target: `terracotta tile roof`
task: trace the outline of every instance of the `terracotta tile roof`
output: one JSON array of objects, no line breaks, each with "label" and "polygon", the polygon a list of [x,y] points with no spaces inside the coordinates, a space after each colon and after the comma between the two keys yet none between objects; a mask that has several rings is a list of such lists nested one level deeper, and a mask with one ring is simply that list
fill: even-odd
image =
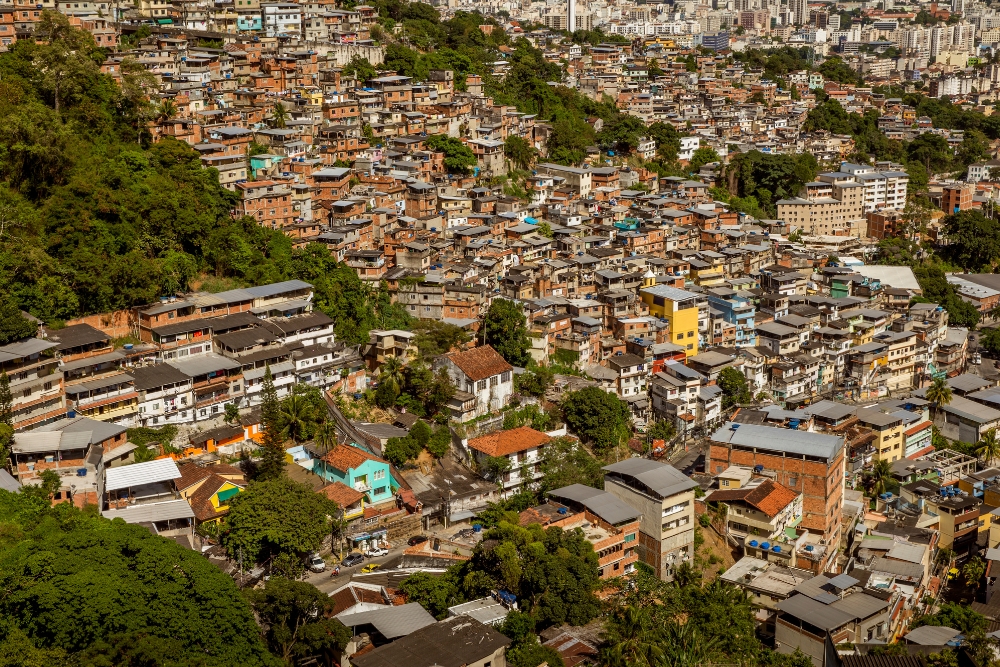
[{"label": "terracotta tile roof", "polygon": [[339,507],[344,508],[349,507],[363,498],[365,494],[350,487],[338,481],[323,487],[317,492],[337,503]]},{"label": "terracotta tile roof", "polygon": [[469,441],[469,447],[490,456],[504,456],[512,453],[525,451],[543,445],[551,440],[549,436],[530,427],[525,426],[505,431],[500,431],[476,438]]},{"label": "terracotta tile roof", "polygon": [[913,435],[933,425],[931,421],[923,421],[908,429],[903,434],[907,436]]},{"label": "terracotta tile roof", "polygon": [[198,521],[201,522],[217,518],[225,515],[229,510],[218,511],[211,502],[211,497],[225,485],[232,482],[220,476],[210,472],[208,477],[195,493],[190,496],[189,502]]},{"label": "terracotta tile roof", "polygon": [[182,476],[175,481],[178,491],[182,491],[200,482],[212,474],[212,470],[205,466],[200,466],[192,462],[188,462],[177,467]]},{"label": "terracotta tile roof", "polygon": [[767,480],[755,487],[715,491],[706,498],[707,501],[724,502],[743,501],[772,518],[780,512],[798,497],[799,493],[771,480]]},{"label": "terracotta tile roof", "polygon": [[482,380],[504,372],[512,371],[513,367],[489,345],[484,345],[465,351],[452,353],[445,356],[461,370],[472,381]]},{"label": "terracotta tile roof", "polygon": [[205,466],[200,466],[192,462],[187,462],[178,467],[182,477],[176,480],[177,489],[181,491],[191,487],[214,474],[235,482],[245,481],[244,472],[238,468],[224,464]]},{"label": "terracotta tile roof", "polygon": [[330,596],[331,601],[333,605],[331,616],[337,615],[359,603],[364,603],[379,604],[388,606],[380,591],[375,591],[364,588],[349,585]]},{"label": "terracotta tile roof", "polygon": [[321,458],[326,462],[338,470],[345,471],[349,469],[354,469],[362,465],[365,461],[372,460],[385,463],[384,460],[367,453],[358,448],[348,445],[341,444],[334,447],[326,454]]}]

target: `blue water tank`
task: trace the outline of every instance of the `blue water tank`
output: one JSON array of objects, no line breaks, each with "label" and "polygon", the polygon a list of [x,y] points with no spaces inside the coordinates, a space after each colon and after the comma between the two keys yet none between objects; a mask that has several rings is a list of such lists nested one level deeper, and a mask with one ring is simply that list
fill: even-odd
[{"label": "blue water tank", "polygon": [[811,552],[814,550],[814,546],[812,545],[807,545],[806,544],[805,549],[807,552]]},{"label": "blue water tank", "polygon": [[87,469],[85,468],[78,468],[77,471],[77,476],[80,477],[85,477],[87,474]]},{"label": "blue water tank", "polygon": [[474,533],[478,533],[482,531],[482,525],[480,524],[474,524],[473,527]]},{"label": "blue water tank", "polygon": [[758,542],[757,540],[752,540],[749,542],[749,546],[753,547],[757,547],[759,543]]},{"label": "blue water tank", "polygon": [[768,550],[770,547],[770,543],[768,542],[764,542],[759,546],[764,550]]},{"label": "blue water tank", "polygon": [[560,507],[557,511],[561,514],[565,514],[569,511],[564,507]]},{"label": "blue water tank", "polygon": [[775,545],[772,547],[772,551],[776,553],[781,553],[781,546],[779,545]]},{"label": "blue water tank", "polygon": [[789,429],[796,430],[798,429],[800,421],[799,419],[790,419],[788,423],[788,425]]}]

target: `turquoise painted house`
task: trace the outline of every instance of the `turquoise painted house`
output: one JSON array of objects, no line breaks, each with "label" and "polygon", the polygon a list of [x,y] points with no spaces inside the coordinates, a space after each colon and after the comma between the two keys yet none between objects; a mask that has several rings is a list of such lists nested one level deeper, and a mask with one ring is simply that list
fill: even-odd
[{"label": "turquoise painted house", "polygon": [[394,499],[394,489],[399,486],[392,479],[388,462],[352,445],[338,445],[313,462],[312,470],[329,482],[340,482],[366,495],[367,503],[374,505]]}]

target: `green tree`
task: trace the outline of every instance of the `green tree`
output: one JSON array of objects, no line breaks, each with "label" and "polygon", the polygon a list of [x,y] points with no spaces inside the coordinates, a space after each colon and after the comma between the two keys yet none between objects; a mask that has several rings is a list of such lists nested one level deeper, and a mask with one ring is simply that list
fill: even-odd
[{"label": "green tree", "polygon": [[425,447],[430,440],[433,434],[429,425],[425,422],[419,419],[410,430],[409,433],[409,437],[413,438],[421,448]]},{"label": "green tree", "polygon": [[449,428],[443,424],[434,429],[433,434],[425,447],[431,455],[439,459],[445,456],[450,449],[451,443],[451,434]]},{"label": "green tree", "polygon": [[377,77],[377,70],[367,59],[355,54],[346,66],[342,70],[342,75],[347,76],[355,76],[359,82],[363,83]]},{"label": "green tree", "polygon": [[224,422],[228,424],[234,424],[239,421],[240,417],[239,408],[233,403],[225,403],[224,418]]},{"label": "green tree", "polygon": [[512,465],[510,459],[505,456],[491,456],[484,459],[481,464],[481,468],[485,476],[489,479],[496,481],[500,479],[503,475],[512,469]]},{"label": "green tree", "polygon": [[665,663],[666,658],[660,630],[654,626],[653,620],[647,608],[632,606],[626,606],[611,617],[606,627],[606,641],[602,653],[602,662],[609,667],[657,667]]},{"label": "green tree", "polygon": [[283,554],[298,558],[319,548],[324,537],[330,534],[330,517],[337,515],[337,506],[308,486],[282,476],[272,480],[251,482],[245,490],[230,500],[221,539],[231,559],[242,559],[244,563],[263,562]]},{"label": "green tree", "polygon": [[646,430],[646,435],[651,440],[663,440],[669,442],[676,436],[676,428],[673,423],[666,420],[661,420],[656,422]]},{"label": "green tree", "polygon": [[[57,664],[50,661],[64,654],[78,657],[74,664],[207,664],[237,667],[272,665],[273,661],[260,638],[253,614],[231,579],[200,554],[138,526],[102,518],[93,510],[81,510],[67,502],[54,506],[35,494],[0,492],[0,516],[4,516],[6,537],[0,548],[5,593],[0,600],[0,627],[4,628],[0,642],[0,665]],[[153,656],[149,662],[106,661],[114,655]],[[12,659],[7,654],[14,638],[23,654]]]},{"label": "green tree", "polygon": [[26,338],[34,336],[37,330],[37,324],[24,317],[12,298],[0,297],[0,345],[5,345]]},{"label": "green tree", "polygon": [[422,447],[414,438],[408,436],[400,438],[389,438],[383,450],[383,455],[389,462],[398,467],[402,466],[409,461],[415,459],[420,454]]},{"label": "green tree", "polygon": [[1000,354],[1000,328],[985,328],[982,331],[978,341],[980,346],[992,354],[996,355]]},{"label": "green tree", "polygon": [[458,174],[466,174],[471,172],[472,168],[477,166],[478,162],[472,150],[460,140],[443,134],[427,136],[426,143],[427,147],[431,150],[444,153],[444,165],[449,173]]},{"label": "green tree", "polygon": [[98,65],[93,58],[96,53],[96,47],[90,34],[72,27],[66,16],[53,11],[45,10],[35,26],[35,36],[44,43],[36,52],[37,66],[45,86],[52,95],[55,112],[58,114],[65,101],[79,94],[82,81],[85,77],[94,77]]},{"label": "green tree", "polygon": [[1000,455],[1000,441],[997,437],[997,432],[996,428],[990,428],[982,434],[981,438],[976,444],[975,454],[988,466],[992,465]]},{"label": "green tree", "polygon": [[880,495],[885,493],[887,485],[892,479],[892,467],[888,459],[880,458],[873,462],[871,471],[869,475],[869,479],[872,486],[872,491],[873,495]]},{"label": "green tree", "polygon": [[504,142],[504,155],[518,168],[524,170],[529,169],[537,154],[537,150],[527,141],[521,137],[514,135],[509,135]]},{"label": "green tree", "polygon": [[729,408],[738,404],[743,404],[750,403],[752,398],[748,384],[745,375],[736,368],[728,367],[722,370],[717,380],[717,384],[723,393],[723,408]]},{"label": "green tree", "polygon": [[280,403],[277,421],[282,439],[292,439],[296,444],[308,438],[315,429],[316,425],[321,420],[321,415],[317,413],[316,406],[311,403],[305,395],[294,390]]},{"label": "green tree", "polygon": [[263,439],[260,449],[261,457],[254,470],[254,479],[265,480],[273,480],[283,476],[285,461],[284,438],[282,434],[281,413],[281,405],[278,399],[269,364],[265,369],[262,389],[261,424],[263,431]]},{"label": "green tree", "polygon": [[952,391],[945,378],[939,377],[934,379],[931,385],[927,388],[925,396],[927,400],[931,402],[933,410],[939,410],[941,407],[950,403],[952,399]]},{"label": "green tree", "polygon": [[429,359],[450,352],[456,348],[460,348],[471,340],[470,333],[461,327],[438,320],[421,320],[414,324],[411,330],[416,334],[414,341],[422,358]]},{"label": "green tree", "polygon": [[1000,221],[986,216],[981,211],[967,210],[947,216],[944,221],[945,230],[949,240],[948,255],[952,262],[969,271],[978,273],[991,271],[1000,259]]},{"label": "green tree", "polygon": [[482,325],[483,343],[491,346],[506,360],[513,365],[523,367],[527,366],[531,358],[529,351],[531,346],[528,337],[525,316],[519,303],[505,299],[494,299],[487,312]]},{"label": "green tree", "polygon": [[987,621],[985,617],[966,606],[951,602],[943,602],[934,614],[927,614],[917,617],[912,624],[912,628],[924,626],[940,626],[951,627],[967,635],[979,632],[985,632],[987,625]]},{"label": "green tree", "polygon": [[328,617],[332,612],[332,604],[329,597],[311,584],[274,576],[260,589],[248,591],[247,596],[263,629],[264,638],[270,650],[280,657],[288,664],[302,664],[303,660],[319,657],[325,658],[324,662],[335,660],[350,640],[352,634],[338,619]]},{"label": "green tree", "polygon": [[693,172],[697,172],[706,164],[717,162],[721,159],[717,152],[713,148],[707,147],[699,147],[693,154],[688,168]]},{"label": "green tree", "polygon": [[577,391],[569,392],[563,400],[562,409],[568,428],[585,442],[592,444],[597,453],[602,453],[625,442],[630,435],[631,413],[628,405],[615,394],[606,392],[597,387],[587,387]]},{"label": "green tree", "polygon": [[551,490],[577,484],[599,488],[603,488],[603,473],[600,462],[588,453],[574,438],[556,438],[546,445],[542,456],[541,469],[543,475],[539,489],[543,494]]},{"label": "green tree", "polygon": [[405,579],[399,584],[400,591],[406,595],[408,601],[420,603],[431,615],[440,620],[446,617],[448,608],[463,601],[459,598],[459,590],[450,572],[442,576],[436,576],[423,572],[416,572]]},{"label": "green tree", "polygon": [[287,109],[282,102],[277,102],[273,105],[270,120],[272,126],[276,128],[285,128],[290,115]]},{"label": "green tree", "polygon": [[986,564],[980,556],[975,556],[967,561],[962,568],[962,574],[965,579],[967,587],[975,589],[979,587],[981,581],[986,571]]},{"label": "green tree", "polygon": [[515,388],[519,392],[533,396],[540,397],[544,396],[547,390],[554,381],[554,374],[548,367],[542,366],[535,366],[520,375],[515,376]]}]

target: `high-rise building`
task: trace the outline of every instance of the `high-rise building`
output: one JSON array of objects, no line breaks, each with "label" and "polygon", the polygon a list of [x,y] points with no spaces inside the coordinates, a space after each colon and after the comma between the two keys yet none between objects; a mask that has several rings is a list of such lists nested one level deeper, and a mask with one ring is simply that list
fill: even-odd
[{"label": "high-rise building", "polygon": [[807,0],[789,0],[789,9],[793,15],[792,20],[794,25],[802,25],[808,22],[809,16]]},{"label": "high-rise building", "polygon": [[575,0],[567,0],[567,22],[568,30],[572,32],[576,30],[576,9]]}]

